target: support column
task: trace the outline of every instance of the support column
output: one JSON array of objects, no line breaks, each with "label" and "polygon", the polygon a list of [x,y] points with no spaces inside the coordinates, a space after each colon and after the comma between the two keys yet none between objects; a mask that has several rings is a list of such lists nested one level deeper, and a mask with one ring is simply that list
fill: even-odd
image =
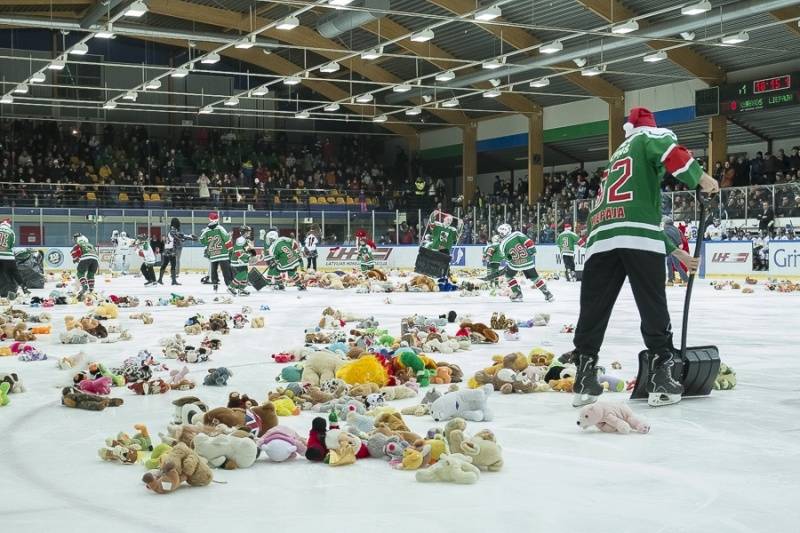
[{"label": "support column", "polygon": [[531,206],[539,199],[543,192],[544,187],[543,170],[543,112],[540,107],[528,115],[528,202]]},{"label": "support column", "polygon": [[475,194],[477,174],[477,123],[473,121],[462,127],[462,147],[462,170],[463,174],[462,188],[465,208],[472,200]]},{"label": "support column", "polygon": [[624,96],[612,98],[608,102],[609,109],[608,132],[608,154],[609,160],[614,152],[624,140],[624,132],[623,125],[626,121],[625,112],[625,103]]},{"label": "support column", "polygon": [[710,175],[714,172],[715,164],[718,161],[723,164],[727,158],[727,117],[721,115],[709,118],[709,136],[707,156],[708,162],[708,171]]}]

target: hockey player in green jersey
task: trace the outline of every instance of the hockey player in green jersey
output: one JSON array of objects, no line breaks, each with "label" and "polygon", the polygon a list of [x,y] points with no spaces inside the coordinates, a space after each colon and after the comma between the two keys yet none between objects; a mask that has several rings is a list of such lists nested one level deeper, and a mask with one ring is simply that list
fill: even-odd
[{"label": "hockey player in green jersey", "polygon": [[264,254],[268,266],[267,275],[274,288],[281,290],[284,288],[281,280],[282,274],[286,274],[289,280],[293,282],[301,291],[306,290],[299,273],[298,269],[302,264],[302,254],[300,244],[294,239],[287,237],[280,237],[277,229],[271,229],[266,236],[267,248]]},{"label": "hockey player in green jersey", "polygon": [[78,233],[73,235],[75,243],[71,251],[73,262],[77,263],[77,276],[81,285],[81,289],[77,296],[79,300],[86,294],[94,291],[95,281],[95,275],[98,269],[98,257],[95,247],[89,243],[88,238]]},{"label": "hockey player in green jersey", "polygon": [[369,239],[368,235],[365,230],[360,229],[355,232],[356,241],[356,245],[358,249],[358,257],[360,272],[365,273],[375,269],[375,262],[372,250],[376,248],[375,243]]},{"label": "hockey player in green jersey", "polygon": [[612,155],[602,182],[596,205],[589,217],[588,236],[580,297],[580,312],[575,334],[573,355],[577,368],[573,390],[575,394],[573,405],[577,407],[596,401],[603,389],[597,378],[598,355],[614,305],[627,277],[641,318],[640,330],[650,356],[646,389],[649,395],[648,402],[651,406],[666,405],[680,401],[683,388],[672,376],[675,355],[664,283],[665,267],[665,254],[672,254],[694,271],[699,261],[673,245],[661,228],[661,179],[667,172],[694,190],[698,185],[708,194],[719,191],[718,183],[705,173],[689,152],[679,144],[676,135],[670,130],[657,127],[653,114],[645,108],[633,108],[625,125],[626,138]]},{"label": "hockey player in green jersey", "polygon": [[575,264],[574,260],[575,248],[579,238],[577,234],[573,232],[571,224],[564,224],[564,229],[556,238],[557,249],[560,254],[565,271],[566,281],[573,281],[575,278]]},{"label": "hockey player in green jersey", "polygon": [[457,242],[459,233],[459,229],[452,225],[454,220],[451,215],[442,213],[439,211],[434,211],[431,216],[431,220],[429,223],[428,230],[431,236],[431,241],[426,247],[449,255],[452,248]]},{"label": "hockey player in green jersey", "polygon": [[219,280],[218,269],[221,269],[225,284],[231,294],[236,295],[237,291],[232,287],[232,278],[230,264],[230,250],[234,247],[229,233],[219,224],[219,215],[215,212],[211,212],[208,217],[209,221],[207,226],[202,232],[199,238],[199,242],[205,246],[205,254],[211,264],[211,280],[215,293],[218,289]]},{"label": "hockey player in green jersey", "polygon": [[19,272],[13,249],[15,245],[15,234],[9,219],[4,219],[0,224],[0,275],[4,275],[8,278],[12,279],[23,291],[26,295],[30,292],[27,288]]},{"label": "hockey player in green jersey", "polygon": [[503,254],[500,247],[500,240],[499,236],[495,235],[491,237],[491,242],[483,249],[483,261],[487,268],[487,274],[484,279],[493,286],[497,286],[497,279],[502,275],[501,266],[503,259]]},{"label": "hockey player in green jersey", "polygon": [[511,292],[511,301],[522,301],[522,292],[516,279],[518,272],[523,272],[526,278],[532,281],[535,287],[541,291],[548,302],[553,301],[555,297],[548,289],[544,280],[540,278],[535,268],[535,246],[532,240],[519,231],[512,231],[511,225],[503,223],[498,228],[498,233],[501,237],[500,248],[506,263],[506,276]]},{"label": "hockey player in green jersey", "polygon": [[239,295],[246,296],[250,294],[246,289],[248,282],[248,272],[249,262],[254,253],[253,244],[250,240],[252,233],[251,227],[246,226],[239,227],[239,235],[235,240],[230,255],[231,266],[233,274],[233,286]]}]

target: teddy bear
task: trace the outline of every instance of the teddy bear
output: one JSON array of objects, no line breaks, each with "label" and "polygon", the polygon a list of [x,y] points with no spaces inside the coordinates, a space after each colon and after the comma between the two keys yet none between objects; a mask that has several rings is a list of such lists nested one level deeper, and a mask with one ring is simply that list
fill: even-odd
[{"label": "teddy bear", "polygon": [[454,418],[446,424],[444,431],[445,438],[451,451],[464,454],[472,458],[472,463],[481,470],[498,471],[502,468],[503,463],[502,456],[502,448],[498,445],[492,432],[484,429],[470,438],[463,432],[466,428],[466,421],[462,418]]},{"label": "teddy bear", "polygon": [[192,396],[184,396],[173,401],[171,405],[175,406],[173,417],[173,422],[177,424],[193,424],[202,419],[204,414],[208,409],[206,405],[199,398]]},{"label": "teddy bear", "polygon": [[0,382],[0,407],[8,405],[10,402],[8,395],[11,388],[11,384],[5,381]]},{"label": "teddy bear", "polygon": [[22,382],[17,373],[0,373],[0,383],[9,383],[9,393],[21,393],[26,390]]},{"label": "teddy bear", "polygon": [[585,430],[593,426],[597,426],[600,431],[610,433],[616,432],[627,434],[633,431],[644,434],[650,432],[650,425],[636,417],[630,407],[624,404],[612,404],[604,402],[599,402],[586,406],[580,411],[577,425]]},{"label": "teddy bear", "polygon": [[470,330],[470,337],[473,343],[491,343],[493,344],[499,342],[499,335],[492,329],[482,323],[478,323],[462,322],[461,327]]},{"label": "teddy bear", "polygon": [[214,368],[208,369],[208,374],[205,376],[203,381],[204,385],[213,386],[226,386],[229,378],[234,374],[225,367],[220,367],[218,368]]},{"label": "teddy bear", "polygon": [[138,395],[144,395],[163,394],[171,390],[171,385],[162,379],[159,378],[151,380],[143,380],[128,384],[128,388]]},{"label": "teddy bear", "polygon": [[572,392],[574,384],[574,377],[569,377],[565,378],[551,380],[547,383],[553,391],[566,392]]},{"label": "teddy bear", "polygon": [[118,318],[118,307],[112,302],[107,301],[102,303],[98,304],[94,311],[94,317],[98,319],[114,319]]},{"label": "teddy bear", "polygon": [[256,401],[252,399],[246,394],[241,394],[236,391],[229,393],[227,405],[228,408],[232,408],[247,409],[259,404]]},{"label": "teddy bear", "polygon": [[447,384],[451,383],[452,379],[452,370],[447,366],[437,366],[436,373],[435,375],[431,377],[431,383],[436,384]]},{"label": "teddy bear", "polygon": [[245,427],[257,437],[261,437],[265,432],[279,424],[278,418],[274,406],[271,402],[267,402],[259,406],[255,406],[248,409],[232,409],[224,407],[217,408],[210,410],[203,415],[203,423],[207,425],[214,426],[222,424],[232,428]]},{"label": "teddy bear", "polygon": [[436,463],[425,469],[419,470],[415,473],[415,477],[418,482],[449,482],[461,484],[473,484],[477,482],[480,476],[480,470],[472,464],[472,458],[460,453],[441,454]]},{"label": "teddy bear", "polygon": [[308,356],[303,367],[301,381],[318,386],[324,381],[335,378],[339,369],[344,365],[345,361],[337,355],[328,351],[319,351]]},{"label": "teddy bear", "polygon": [[150,313],[134,313],[129,316],[130,319],[141,320],[144,325],[148,325],[153,323],[154,319]]},{"label": "teddy bear", "polygon": [[389,435],[379,432],[374,432],[367,439],[366,444],[370,457],[384,459],[388,460],[399,451],[400,456],[403,450],[410,445],[399,437],[394,435]]},{"label": "teddy bear", "polygon": [[62,397],[61,401],[63,405],[67,407],[95,411],[101,411],[108,407],[117,407],[124,403],[121,398],[111,398],[85,393],[73,387],[66,387],[62,389]]},{"label": "teddy bear", "polygon": [[300,409],[289,396],[284,395],[271,401],[278,416],[295,416],[300,414]]},{"label": "teddy bear", "polygon": [[223,434],[223,435],[210,436],[203,433],[194,436],[193,445],[196,453],[207,460],[209,465],[214,468],[221,468],[229,470],[240,468],[248,468],[255,463],[258,453],[258,449],[254,440],[248,437],[242,438]]},{"label": "teddy bear", "polygon": [[718,374],[714,382],[713,387],[716,390],[728,390],[733,389],[736,385],[736,375],[732,368],[721,362]]},{"label": "teddy bear", "polygon": [[138,461],[139,452],[143,450],[140,445],[132,440],[129,436],[124,433],[119,433],[116,438],[109,438],[105,440],[106,447],[98,450],[98,456],[105,461],[112,462],[118,462],[122,464],[134,464]]},{"label": "teddy bear", "polygon": [[307,448],[305,440],[296,432],[290,428],[283,426],[276,426],[265,432],[263,436],[258,440],[257,445],[260,451],[264,453],[270,461],[277,462],[283,462],[294,458],[300,455],[305,455]]},{"label": "teddy bear", "polygon": [[80,324],[82,329],[96,338],[101,339],[108,337],[108,333],[105,327],[97,320],[93,318],[85,317],[80,320]]},{"label": "teddy bear", "polygon": [[380,388],[379,392],[384,395],[384,400],[389,401],[398,400],[415,397],[418,393],[411,387],[407,386],[405,385],[388,386]]},{"label": "teddy bear", "polygon": [[494,387],[487,384],[476,389],[460,390],[446,394],[435,400],[431,405],[430,410],[432,418],[436,421],[445,421],[457,417],[461,417],[471,421],[490,421],[493,417],[492,411],[487,406],[487,399]]},{"label": "teddy bear", "polygon": [[202,332],[202,326],[199,324],[192,324],[190,325],[186,325],[184,328],[184,332],[188,335],[200,335]]},{"label": "teddy bear", "polygon": [[184,443],[179,443],[160,458],[160,469],[146,472],[142,479],[148,489],[159,494],[173,492],[184,482],[191,486],[207,486],[213,481],[213,474],[205,459],[201,457]]}]

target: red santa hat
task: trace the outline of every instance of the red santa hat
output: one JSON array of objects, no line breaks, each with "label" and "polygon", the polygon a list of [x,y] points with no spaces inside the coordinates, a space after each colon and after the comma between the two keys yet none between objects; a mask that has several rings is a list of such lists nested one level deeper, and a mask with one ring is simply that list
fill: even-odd
[{"label": "red santa hat", "polygon": [[627,122],[622,126],[626,133],[626,137],[630,136],[635,128],[644,127],[650,127],[655,128],[657,125],[653,113],[648,109],[641,107],[637,107],[631,109]]},{"label": "red santa hat", "polygon": [[570,230],[572,229],[572,225],[568,223],[567,223],[565,224],[564,225],[564,230]]},{"label": "red santa hat", "polygon": [[210,222],[219,222],[219,216],[218,212],[210,212],[208,216],[209,223]]}]

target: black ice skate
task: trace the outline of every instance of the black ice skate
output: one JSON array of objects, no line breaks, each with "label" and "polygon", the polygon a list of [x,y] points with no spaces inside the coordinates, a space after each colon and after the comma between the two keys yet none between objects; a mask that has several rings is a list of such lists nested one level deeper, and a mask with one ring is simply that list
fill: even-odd
[{"label": "black ice skate", "polygon": [[213,291],[216,292],[218,291],[218,284],[213,284]]},{"label": "black ice skate", "polygon": [[86,288],[82,288],[79,292],[76,297],[78,300],[82,300],[83,298],[86,294],[88,292]]},{"label": "black ice skate", "polygon": [[173,279],[171,285],[174,286],[180,286],[181,284],[175,279]]},{"label": "black ice skate", "polygon": [[681,399],[683,391],[683,386],[673,378],[672,373],[674,362],[672,352],[664,354],[656,354],[651,360],[650,372],[647,383],[646,389],[648,393],[648,405],[655,407],[678,403]]},{"label": "black ice skate", "polygon": [[522,302],[523,298],[523,295],[520,291],[519,293],[515,293],[510,296],[510,301],[513,302]]},{"label": "black ice skate", "polygon": [[238,296],[238,292],[235,288],[231,287],[227,287],[228,292],[234,296]]},{"label": "black ice skate", "polygon": [[598,357],[584,354],[579,354],[576,360],[577,371],[573,388],[574,395],[573,402],[573,407],[580,407],[590,404],[595,403],[604,390],[602,385],[598,382],[596,365]]},{"label": "black ice skate", "polygon": [[544,293],[546,302],[553,302],[555,299],[554,295],[548,290],[547,289]]},{"label": "black ice skate", "polygon": [[249,296],[250,294],[249,292],[244,289],[239,289],[238,294],[240,296]]}]

